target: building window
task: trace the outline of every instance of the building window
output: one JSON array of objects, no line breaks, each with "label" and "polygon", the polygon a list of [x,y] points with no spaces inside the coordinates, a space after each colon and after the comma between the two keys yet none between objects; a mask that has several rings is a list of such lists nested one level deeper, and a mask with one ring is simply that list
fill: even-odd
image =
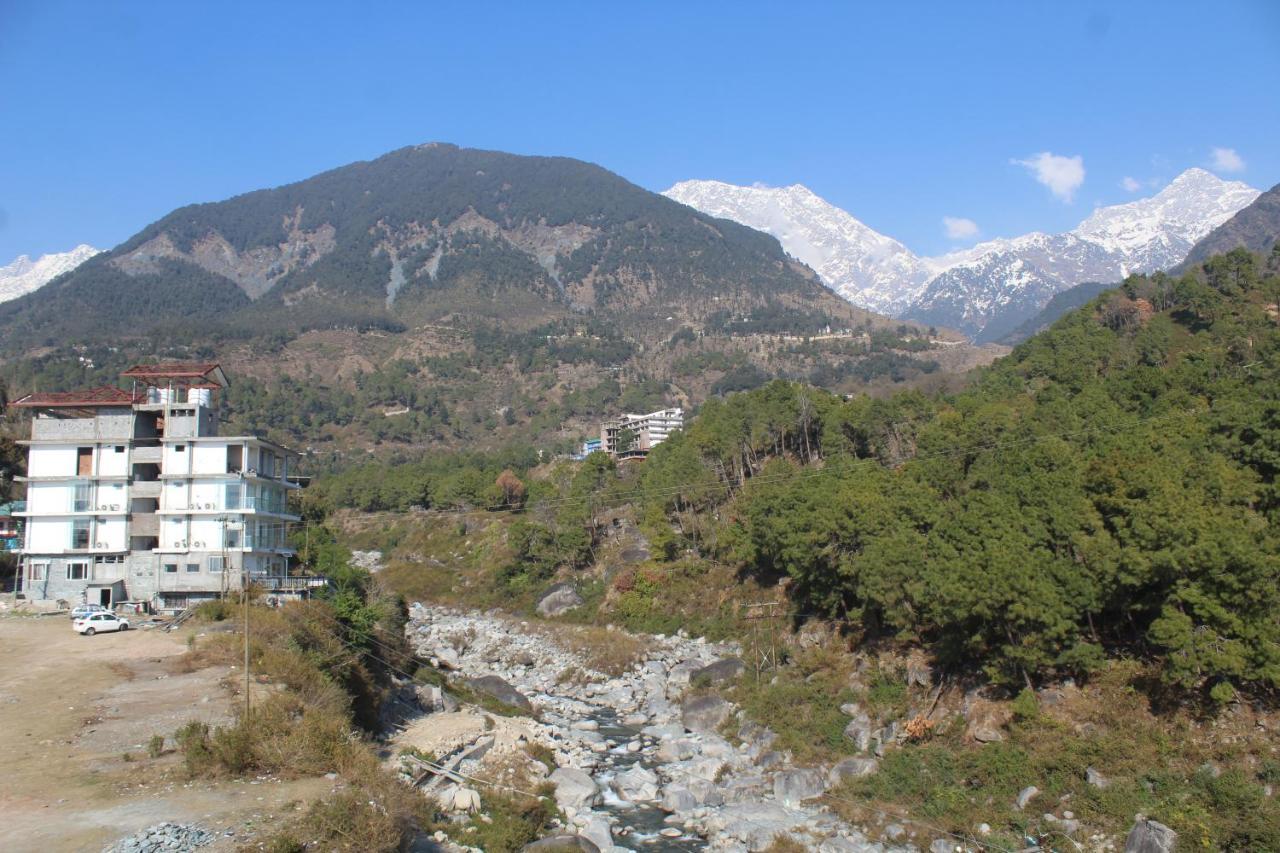
[{"label": "building window", "polygon": [[163,567],[164,572],[169,574],[173,574],[177,573],[178,569],[178,565],[175,563],[166,563]]},{"label": "building window", "polygon": [[83,580],[87,579],[88,573],[88,563],[76,562],[67,564],[66,575],[67,580]]},{"label": "building window", "polygon": [[122,454],[126,451],[124,446],[116,445],[118,446],[114,446],[114,452],[118,454]]},{"label": "building window", "polygon": [[186,446],[181,444],[177,444],[179,445],[175,445],[175,452],[182,453],[186,451]]},{"label": "building window", "polygon": [[210,556],[208,559],[208,569],[210,573],[222,573],[224,570],[224,558],[221,556]]},{"label": "building window", "polygon": [[229,483],[225,485],[225,494],[224,498],[226,510],[237,510],[241,508],[241,484],[237,483]]},{"label": "building window", "polygon": [[74,487],[73,502],[73,512],[84,512],[92,510],[92,484],[88,482],[77,482]]},{"label": "building window", "polygon": [[77,449],[77,465],[76,474],[79,476],[92,476],[92,459],[93,451],[92,447],[81,447]]},{"label": "building window", "polygon": [[186,573],[200,573],[200,567],[199,563],[186,563]]},{"label": "building window", "polygon": [[41,582],[46,580],[48,564],[43,562],[39,563],[31,563],[29,566],[29,579],[34,582]]},{"label": "building window", "polygon": [[240,531],[232,529],[227,529],[225,532],[225,547],[230,548],[237,548],[241,547],[240,542]]},{"label": "building window", "polygon": [[79,518],[73,520],[72,526],[71,547],[74,550],[90,548],[90,519]]}]

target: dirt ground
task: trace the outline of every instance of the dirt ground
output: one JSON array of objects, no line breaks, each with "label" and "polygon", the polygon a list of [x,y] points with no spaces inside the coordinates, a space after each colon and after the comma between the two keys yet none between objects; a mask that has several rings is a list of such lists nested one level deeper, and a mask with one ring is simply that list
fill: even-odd
[{"label": "dirt ground", "polygon": [[[98,851],[115,840],[161,821],[196,823],[223,836],[206,850],[233,850],[286,815],[333,788],[334,782],[322,778],[284,781],[269,778],[221,782],[187,781],[170,737],[179,726],[195,718],[214,725],[231,719],[235,669],[218,666],[184,674],[171,664],[197,629],[134,631],[85,637],[74,633],[66,616],[0,616],[0,754],[5,760],[0,781],[0,815],[4,815],[3,850],[12,851]],[[154,734],[166,737],[165,753],[156,759],[148,756],[148,742]]]}]

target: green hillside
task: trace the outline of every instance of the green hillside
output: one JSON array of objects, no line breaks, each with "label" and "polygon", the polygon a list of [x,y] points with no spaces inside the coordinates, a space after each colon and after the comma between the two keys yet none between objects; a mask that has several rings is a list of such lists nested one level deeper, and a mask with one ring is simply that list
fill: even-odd
[{"label": "green hillside", "polygon": [[812,272],[787,258],[774,238],[725,220],[717,220],[641,188],[598,166],[565,158],[529,157],[435,144],[400,149],[371,161],[351,164],[290,185],[245,194],[223,201],[180,208],[41,290],[0,307],[0,335],[8,352],[70,340],[82,343],[180,335],[204,342],[331,328],[400,330],[447,316],[485,317],[524,328],[558,318],[584,315],[609,320],[630,334],[661,337],[718,312],[745,318],[761,312],[786,319],[782,327],[795,331],[867,317],[825,289]]}]

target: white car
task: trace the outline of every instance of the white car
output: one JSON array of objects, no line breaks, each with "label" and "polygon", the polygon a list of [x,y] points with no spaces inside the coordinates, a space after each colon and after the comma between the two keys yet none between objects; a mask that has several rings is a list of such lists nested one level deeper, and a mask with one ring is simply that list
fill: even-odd
[{"label": "white car", "polygon": [[81,604],[71,611],[70,617],[73,622],[80,620],[94,613],[104,612],[108,612],[107,608],[99,604]]},{"label": "white car", "polygon": [[96,612],[86,616],[73,622],[73,628],[82,635],[90,636],[100,632],[127,631],[130,627],[128,621],[108,612]]}]

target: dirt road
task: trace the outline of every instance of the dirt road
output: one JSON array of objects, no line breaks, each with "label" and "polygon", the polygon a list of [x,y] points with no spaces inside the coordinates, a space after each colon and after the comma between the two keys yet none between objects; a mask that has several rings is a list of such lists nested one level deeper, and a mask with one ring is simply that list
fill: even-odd
[{"label": "dirt road", "polygon": [[[187,780],[170,738],[175,729],[193,718],[216,724],[229,720],[234,693],[225,682],[237,672],[217,666],[185,674],[172,665],[195,628],[169,634],[154,630],[83,637],[73,632],[66,616],[0,617],[0,754],[4,759],[0,782],[0,833],[5,851],[99,851],[113,840],[164,820],[197,824],[227,835],[206,850],[231,849],[304,803],[331,790],[332,783],[323,779],[208,782]],[[166,753],[158,758],[148,757],[148,741],[155,735],[166,736]]]}]

